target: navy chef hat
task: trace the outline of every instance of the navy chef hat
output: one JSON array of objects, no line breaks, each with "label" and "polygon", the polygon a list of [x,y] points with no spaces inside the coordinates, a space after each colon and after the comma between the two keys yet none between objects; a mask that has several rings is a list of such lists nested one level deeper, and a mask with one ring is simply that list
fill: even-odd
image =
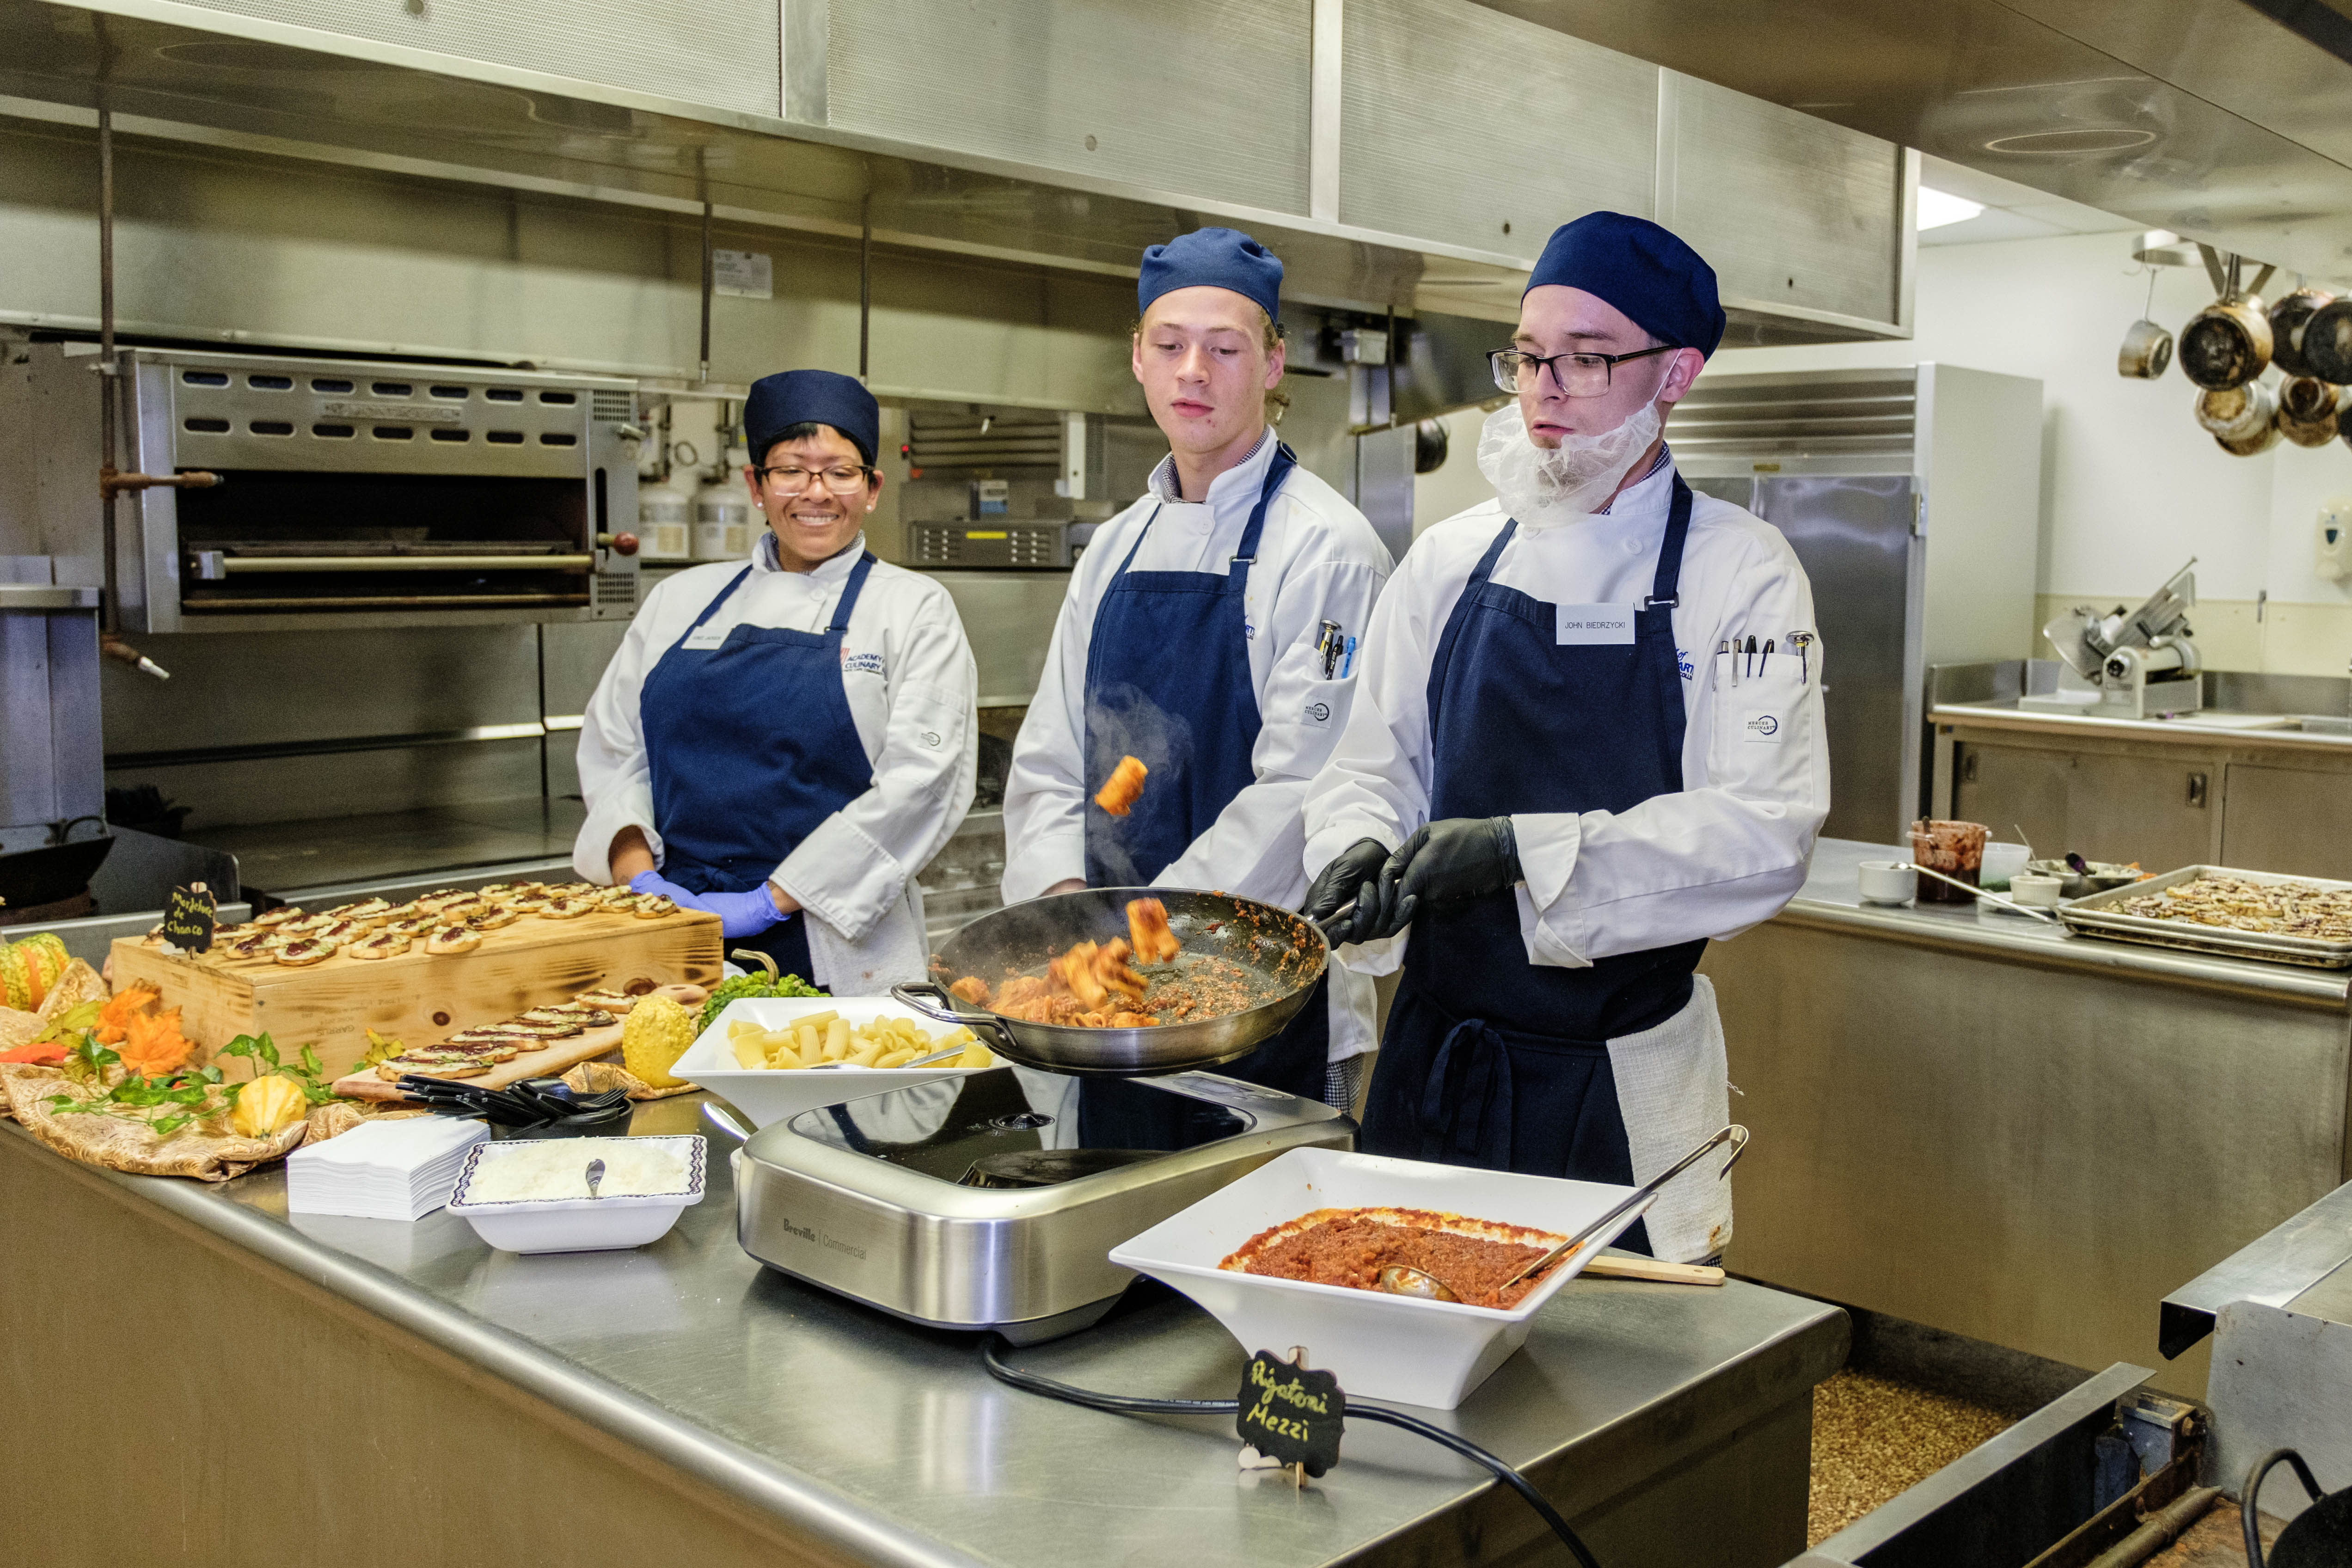
[{"label": "navy chef hat", "polygon": [[1598,210],[1554,230],[1535,267],[1528,287],[1563,285],[1582,289],[1610,303],[1657,339],[1711,355],[1719,344],[1727,325],[1714,269],[1680,238],[1654,221]]},{"label": "navy chef hat", "polygon": [[821,370],[804,369],[767,375],[754,383],[744,404],[741,418],[752,463],[764,465],[768,449],[793,426],[811,422],[830,426],[855,444],[868,466],[875,464],[879,438],[878,403],[855,377]]},{"label": "navy chef hat", "polygon": [[1263,308],[1271,321],[1279,321],[1279,289],[1285,271],[1281,261],[1248,235],[1226,227],[1204,227],[1145,249],[1139,279],[1139,311],[1146,310],[1157,298],[1174,289],[1198,286],[1219,287],[1242,295]]}]

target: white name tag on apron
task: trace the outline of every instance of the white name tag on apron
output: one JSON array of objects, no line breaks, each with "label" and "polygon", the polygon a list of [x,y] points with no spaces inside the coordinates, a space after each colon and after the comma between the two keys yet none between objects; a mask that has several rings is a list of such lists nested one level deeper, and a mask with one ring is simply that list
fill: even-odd
[{"label": "white name tag on apron", "polygon": [[1562,605],[1556,605],[1557,645],[1632,645],[1634,641],[1636,606],[1630,604]]},{"label": "white name tag on apron", "polygon": [[731,627],[719,626],[709,621],[691,631],[680,646],[689,650],[709,650],[719,647]]}]

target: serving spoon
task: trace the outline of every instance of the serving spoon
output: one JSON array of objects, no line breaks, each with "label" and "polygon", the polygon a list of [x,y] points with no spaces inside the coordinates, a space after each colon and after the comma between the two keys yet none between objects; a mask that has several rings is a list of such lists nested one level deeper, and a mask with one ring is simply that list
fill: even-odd
[{"label": "serving spoon", "polygon": [[590,1198],[594,1199],[599,1196],[599,1188],[606,1172],[605,1162],[599,1157],[589,1162],[585,1169],[585,1178]]},{"label": "serving spoon", "polygon": [[[1724,1180],[1743,1153],[1751,1135],[1744,1126],[1734,1124],[1718,1131],[1673,1165],[1558,1246],[1527,1264],[1492,1291],[1497,1299],[1512,1286],[1565,1258],[1631,1211],[1647,1207],[1665,1184],[1716,1148],[1728,1141],[1735,1145],[1717,1177]],[[1461,1301],[1460,1295],[1440,1279],[1423,1270],[1405,1265],[1389,1265],[1380,1272],[1378,1286],[1385,1292],[1442,1301]]]}]

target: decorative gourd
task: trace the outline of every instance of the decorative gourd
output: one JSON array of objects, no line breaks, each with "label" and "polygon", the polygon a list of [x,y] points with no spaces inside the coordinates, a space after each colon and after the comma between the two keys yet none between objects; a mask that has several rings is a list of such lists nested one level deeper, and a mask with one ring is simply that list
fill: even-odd
[{"label": "decorative gourd", "polygon": [[232,1119],[233,1129],[240,1135],[251,1138],[268,1138],[308,1115],[308,1101],[302,1089],[287,1077],[275,1073],[250,1081],[240,1089]]}]

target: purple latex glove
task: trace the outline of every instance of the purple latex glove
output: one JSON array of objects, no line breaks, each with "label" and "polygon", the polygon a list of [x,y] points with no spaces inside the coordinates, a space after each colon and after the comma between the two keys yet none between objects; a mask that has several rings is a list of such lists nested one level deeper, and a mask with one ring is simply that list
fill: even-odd
[{"label": "purple latex glove", "polygon": [[646,870],[632,879],[629,887],[632,893],[666,895],[680,906],[719,915],[724,937],[731,939],[760,935],[789,917],[778,910],[764,883],[746,891],[695,894],[662,878],[656,870]]}]

